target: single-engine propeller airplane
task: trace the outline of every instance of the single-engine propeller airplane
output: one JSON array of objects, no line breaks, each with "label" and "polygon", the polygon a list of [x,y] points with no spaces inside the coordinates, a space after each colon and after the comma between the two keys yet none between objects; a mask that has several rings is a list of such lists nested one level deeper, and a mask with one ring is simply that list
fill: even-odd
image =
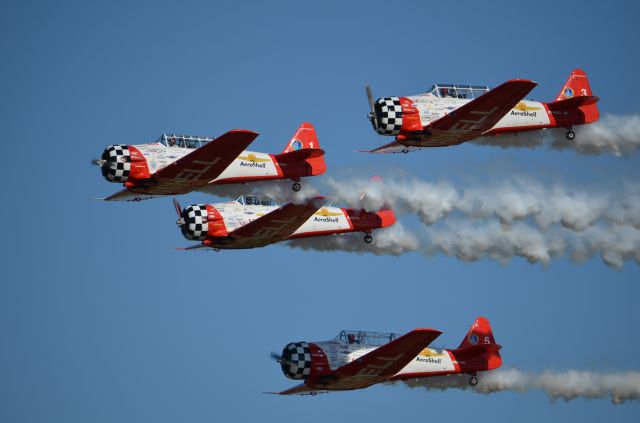
[{"label": "single-engine propeller airplane", "polygon": [[537,84],[526,79],[512,79],[493,89],[483,86],[436,84],[426,93],[404,97],[383,97],[374,102],[370,86],[365,87],[371,110],[368,116],[375,131],[382,135],[396,136],[394,141],[375,149],[365,151],[373,153],[407,153],[421,148],[457,145],[481,136],[493,136],[502,134],[558,127],[567,129],[566,136],[569,141],[576,139],[572,126],[596,122],[600,116],[596,104],[599,98],[593,95],[585,72],[575,68],[553,102],[547,103],[523,99]]},{"label": "single-engine propeller airplane", "polygon": [[298,394],[311,395],[332,391],[362,389],[381,382],[437,376],[459,373],[470,374],[469,383],[472,387],[478,384],[477,372],[499,368],[503,362],[499,353],[501,346],[496,343],[488,320],[483,317],[478,317],[459,346],[455,350],[437,349],[427,347],[442,333],[433,329],[416,329],[402,336],[396,334],[343,330],[332,341],[314,342],[294,342],[285,346],[280,356],[272,352],[272,358],[278,361],[285,376],[291,379],[304,380],[302,384],[275,394],[286,395]]},{"label": "single-engine propeller airplane", "polygon": [[95,161],[107,181],[124,183],[124,189],[106,198],[105,201],[137,201],[165,195],[184,194],[205,186],[277,179],[289,179],[294,181],[292,188],[295,192],[301,189],[300,178],[323,174],[326,170],[324,151],[320,148],[314,127],[309,123],[302,123],[281,154],[272,154],[244,151],[259,134],[252,131],[238,129],[230,131],[217,138],[213,138],[163,134],[157,141],[148,144],[132,145],[111,145],[104,150],[100,160]]},{"label": "single-engine propeller airplane", "polygon": [[251,195],[240,197],[234,201],[215,204],[201,204],[191,205],[183,209],[174,198],[174,203],[178,216],[177,222],[185,239],[201,241],[200,244],[184,248],[188,250],[201,248],[226,249],[238,249],[262,247],[276,242],[298,238],[354,232],[365,232],[364,242],[369,243],[373,242],[372,231],[393,225],[396,219],[392,209],[382,209],[376,212],[361,210],[324,206],[326,200],[319,196],[300,204],[288,203],[280,207],[272,200]]}]

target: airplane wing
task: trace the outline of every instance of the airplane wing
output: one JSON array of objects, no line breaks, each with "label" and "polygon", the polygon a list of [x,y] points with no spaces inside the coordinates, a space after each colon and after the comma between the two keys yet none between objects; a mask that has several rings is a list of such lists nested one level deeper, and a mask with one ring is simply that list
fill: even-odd
[{"label": "airplane wing", "polygon": [[425,140],[427,146],[455,145],[470,140],[479,136],[490,129],[528,94],[537,84],[532,81],[520,79],[514,79],[504,83],[426,126],[423,131],[430,134]]},{"label": "airplane wing", "polygon": [[284,239],[291,235],[311,217],[316,212],[321,208],[325,201],[323,197],[316,197],[301,204],[289,203],[229,233],[231,241],[227,244],[228,248],[248,248],[261,247]]},{"label": "airplane wing", "polygon": [[528,94],[537,84],[532,81],[521,79],[514,79],[506,82],[427,125],[421,133],[417,133],[415,139],[402,139],[370,151],[372,153],[393,153],[414,147],[433,147],[455,145],[477,138],[490,129]]},{"label": "airplane wing", "polygon": [[105,201],[140,201],[148,199],[155,198],[156,196],[148,194],[137,193],[129,190],[130,189],[125,188],[103,199]]},{"label": "airplane wing", "polygon": [[380,154],[387,153],[407,153],[420,150],[421,148],[417,147],[409,146],[401,144],[395,140],[394,141],[372,150],[360,150],[357,152],[374,153]]},{"label": "airplane wing", "polygon": [[[151,176],[150,180],[145,182],[143,186],[134,187],[130,190],[134,199],[144,196],[171,195],[183,194],[191,191],[196,188],[207,184],[221,174],[249,145],[259,134],[250,130],[237,129],[230,131],[159,170]],[[104,199],[107,201],[128,200],[129,196],[125,196],[122,191]]]},{"label": "airplane wing", "polygon": [[339,368],[331,374],[322,376],[317,379],[282,392],[281,395],[298,394],[309,391],[336,390],[348,390],[364,388],[374,384],[382,382],[394,375],[411,361],[425,348],[443,332],[432,329],[416,329],[393,341],[378,348],[351,362]]}]

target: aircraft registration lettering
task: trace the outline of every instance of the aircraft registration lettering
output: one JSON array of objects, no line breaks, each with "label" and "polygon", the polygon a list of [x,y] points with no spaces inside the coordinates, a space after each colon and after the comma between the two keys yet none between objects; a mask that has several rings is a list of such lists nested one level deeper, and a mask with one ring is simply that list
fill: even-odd
[{"label": "aircraft registration lettering", "polygon": [[200,165],[204,166],[200,169],[188,169],[186,168],[177,175],[175,179],[193,180],[204,174],[210,170],[220,159],[218,156],[214,160],[210,161],[193,160],[192,164]]},{"label": "aircraft registration lettering", "polygon": [[370,364],[364,367],[357,372],[355,376],[362,377],[372,377],[379,376],[385,370],[394,364],[400,358],[405,355],[405,353],[401,353],[394,357],[378,357],[375,359],[386,363],[387,364],[380,365]]},{"label": "aircraft registration lettering", "polygon": [[488,111],[472,111],[468,113],[471,114],[480,116],[480,118],[476,120],[472,120],[466,119],[461,120],[451,127],[450,131],[465,132],[471,132],[481,128],[481,124],[492,114],[499,108],[496,106]]}]

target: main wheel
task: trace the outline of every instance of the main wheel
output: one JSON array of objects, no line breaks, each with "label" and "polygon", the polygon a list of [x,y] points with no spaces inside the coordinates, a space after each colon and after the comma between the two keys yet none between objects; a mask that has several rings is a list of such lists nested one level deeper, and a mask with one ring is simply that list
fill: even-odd
[{"label": "main wheel", "polygon": [[364,238],[364,242],[368,244],[372,243],[373,239],[373,237],[369,234],[367,234]]},{"label": "main wheel", "polygon": [[475,386],[477,385],[479,381],[477,377],[475,376],[471,376],[469,379],[469,385],[471,386]]},{"label": "main wheel", "polygon": [[292,186],[293,191],[298,192],[301,190],[301,184],[299,182],[295,182]]},{"label": "main wheel", "polygon": [[575,132],[572,130],[568,130],[566,133],[566,139],[570,141],[573,141],[575,138]]},{"label": "main wheel", "polygon": [[402,153],[407,154],[409,153],[409,150],[408,149],[404,149],[403,148]]}]

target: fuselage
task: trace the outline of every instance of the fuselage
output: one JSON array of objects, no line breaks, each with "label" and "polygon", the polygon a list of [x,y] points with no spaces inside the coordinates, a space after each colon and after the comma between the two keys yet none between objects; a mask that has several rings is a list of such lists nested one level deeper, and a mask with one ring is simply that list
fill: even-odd
[{"label": "fuselage", "polygon": [[[277,209],[277,205],[269,201],[252,200],[252,204],[245,204],[246,200],[253,197],[245,197],[238,200],[221,203],[205,205],[193,205],[185,208],[183,212],[186,222],[182,227],[183,236],[190,240],[207,241],[212,248],[229,248],[229,233]],[[359,231],[368,233],[375,229],[389,226],[395,223],[395,216],[391,210],[381,210],[377,212],[334,207],[329,206],[321,208],[286,239],[290,239]],[[195,218],[196,223],[190,223],[190,219],[194,220],[194,215],[203,215]]]},{"label": "fuselage", "polygon": [[[488,131],[487,135],[491,135],[515,130],[520,131],[530,129],[539,129],[557,126],[557,119],[549,109],[546,103],[528,100],[522,100],[494,126]],[[437,97],[431,93],[426,93],[413,96],[399,98],[402,103],[408,104],[408,107],[403,107],[403,109],[411,110],[412,106],[416,109],[421,127],[425,127],[431,122],[438,119],[471,101],[471,99],[463,99],[448,97],[441,98]],[[411,119],[410,116],[405,115],[405,119]]]},{"label": "fuselage", "polygon": [[[303,161],[297,169],[294,163],[287,163],[284,169],[273,154],[250,151],[246,150],[241,153],[220,175],[210,181],[209,185],[232,183],[254,180],[264,180],[286,178],[297,178],[319,174],[324,172],[324,162],[317,163],[316,169],[310,169]],[[126,175],[109,176],[108,167],[104,168],[105,177],[112,182],[131,182],[148,180],[156,172],[192,152],[195,148],[172,146],[166,146],[160,143],[138,144],[120,147],[126,151],[130,161],[124,163],[128,170]],[[135,192],[135,182],[129,188]]]},{"label": "fuselage", "polygon": [[[399,371],[387,380],[400,380],[412,378],[428,377],[459,373],[475,374],[476,372],[491,370],[501,366],[501,359],[498,354],[486,355],[466,353],[462,350],[452,350],[432,348],[425,348]],[[300,373],[290,373],[286,364],[282,367],[288,378],[297,379],[305,378],[310,386],[314,386],[314,380],[322,380],[322,376],[329,374],[341,367],[356,360],[379,347],[345,342],[335,339],[330,341],[325,341],[293,344],[309,350],[310,354],[310,360],[302,365],[305,369],[306,374]],[[331,388],[335,390],[346,389],[351,389],[346,386],[342,388],[334,382]],[[317,389],[326,389],[323,385],[319,384]],[[298,362],[298,366],[303,363]]]}]

